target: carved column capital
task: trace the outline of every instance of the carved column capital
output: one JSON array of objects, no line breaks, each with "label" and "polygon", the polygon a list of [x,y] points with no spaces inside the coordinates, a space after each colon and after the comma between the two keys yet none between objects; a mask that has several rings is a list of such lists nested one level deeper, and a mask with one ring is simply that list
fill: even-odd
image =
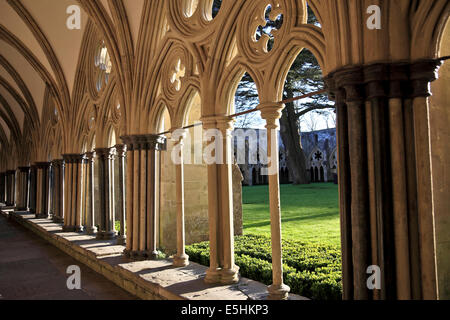
[{"label": "carved column capital", "polygon": [[431,96],[430,87],[430,82],[435,81],[438,77],[438,70],[442,63],[441,61],[433,60],[422,60],[411,64],[410,69],[410,78],[412,82],[412,98],[421,97],[427,97]]},{"label": "carved column capital", "polygon": [[128,151],[141,150],[151,150],[162,151],[166,150],[167,146],[167,142],[165,137],[161,135],[148,134],[144,135],[140,135],[122,136],[121,138],[126,146]]},{"label": "carved column capital", "polygon": [[391,63],[381,63],[363,66],[350,67],[346,67],[330,74],[324,79],[329,91],[330,98],[335,99],[337,104],[339,103],[338,94],[342,90],[346,93],[342,103],[357,102],[361,102],[375,98],[404,98],[427,97],[431,95],[429,83],[437,79],[437,72],[442,62],[435,60],[422,60],[412,63],[403,62]]},{"label": "carved column capital", "polygon": [[365,97],[364,78],[364,74],[362,66],[346,68],[337,71],[334,75],[336,85],[336,89],[343,89],[345,92],[345,98],[347,102],[359,102],[363,101]]},{"label": "carved column capital", "polygon": [[51,162],[36,162],[35,164],[38,169],[42,169],[44,170],[48,169],[51,165]]},{"label": "carved column capital", "polygon": [[94,152],[87,152],[85,155],[87,159],[88,162],[91,162],[95,161],[96,155],[96,153]]},{"label": "carved column capital", "polygon": [[220,130],[224,138],[227,137],[231,137],[232,135],[232,131],[234,127],[235,120],[230,118],[230,117],[223,115],[216,117],[216,126],[218,130]]},{"label": "carved column capital", "polygon": [[261,117],[265,120],[266,120],[266,128],[269,129],[278,129],[279,127],[278,121],[282,116],[282,112],[285,107],[285,105],[281,103],[271,102],[266,102],[266,103],[259,104],[258,109],[261,113]]},{"label": "carved column capital", "polygon": [[96,156],[100,159],[105,160],[109,160],[113,159],[115,151],[114,148],[96,148],[95,151]]},{"label": "carved column capital", "polygon": [[404,63],[394,64],[390,65],[389,75],[390,77],[389,98],[404,98],[410,96],[410,86],[408,85],[409,77],[409,68],[408,64]]},{"label": "carved column capital", "polygon": [[76,154],[65,154],[64,153],[63,158],[66,163],[73,163],[71,164],[79,163],[85,161],[85,159],[84,155]]},{"label": "carved column capital", "polygon": [[52,165],[56,167],[62,167],[64,162],[64,160],[62,159],[57,159],[52,161]]},{"label": "carved column capital", "polygon": [[[374,64],[365,67],[363,71],[364,73],[364,81],[366,85],[366,90],[365,95],[367,99],[381,98],[386,97],[389,91],[389,85],[388,87],[389,79],[389,65],[385,64]],[[364,97],[364,94],[361,90],[360,94]]]},{"label": "carved column capital", "polygon": [[118,157],[122,158],[126,157],[127,149],[127,148],[126,144],[117,144],[115,147],[116,152]]},{"label": "carved column capital", "polygon": [[216,117],[214,116],[205,116],[207,117],[202,117],[201,119],[203,126],[204,129],[206,130],[215,129],[217,128],[217,124]]}]

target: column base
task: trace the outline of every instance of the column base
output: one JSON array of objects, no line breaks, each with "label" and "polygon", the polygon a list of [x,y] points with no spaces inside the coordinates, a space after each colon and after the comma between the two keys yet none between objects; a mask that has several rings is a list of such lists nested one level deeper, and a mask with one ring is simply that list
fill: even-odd
[{"label": "column base", "polygon": [[91,235],[97,234],[98,230],[97,231],[97,227],[86,227],[85,230],[86,234]]},{"label": "column base", "polygon": [[219,268],[210,268],[206,271],[206,275],[204,279],[204,282],[208,284],[217,284],[221,283],[221,269]]},{"label": "column base", "polygon": [[50,217],[50,215],[46,213],[41,213],[39,214],[35,214],[35,219],[49,219]]},{"label": "column base", "polygon": [[126,237],[122,236],[119,235],[117,238],[117,245],[125,245],[126,243]]},{"label": "column base", "polygon": [[281,284],[283,285],[272,285],[268,287],[268,289],[269,295],[267,299],[270,300],[286,300],[288,299],[288,295],[290,291],[290,289],[287,285]]},{"label": "column base", "polygon": [[83,233],[84,231],[84,227],[82,226],[76,226],[75,228],[75,232],[79,233]]},{"label": "column base", "polygon": [[56,216],[55,216],[52,218],[53,222],[58,223],[63,223],[64,221],[64,219],[60,217]]},{"label": "column base", "polygon": [[63,226],[62,231],[65,232],[76,232],[76,227],[74,226]]},{"label": "column base", "polygon": [[158,258],[159,254],[159,252],[143,251],[132,251],[124,250],[124,255],[128,257],[133,260],[139,261],[150,260],[155,260]]},{"label": "column base", "polygon": [[180,256],[176,255],[173,258],[173,266],[176,267],[185,267],[189,265],[189,256],[185,254],[184,254]]},{"label": "column base", "polygon": [[235,265],[232,269],[222,269],[221,272],[221,278],[220,283],[224,285],[234,284],[239,282],[239,267]]},{"label": "column base", "polygon": [[113,240],[117,237],[117,233],[114,231],[107,231],[109,232],[102,231],[98,231],[97,235],[97,239],[100,240]]},{"label": "column base", "polygon": [[17,212],[28,212],[28,208],[20,207],[19,207],[14,210]]}]

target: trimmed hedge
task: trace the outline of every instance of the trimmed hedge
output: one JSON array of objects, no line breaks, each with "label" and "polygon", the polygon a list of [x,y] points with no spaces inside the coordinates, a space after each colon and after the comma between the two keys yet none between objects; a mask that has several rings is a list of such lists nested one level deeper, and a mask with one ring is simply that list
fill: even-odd
[{"label": "trimmed hedge", "polygon": [[[320,300],[340,300],[342,295],[341,274],[341,257],[340,248],[336,246],[289,240],[283,240],[283,270],[285,283],[291,288],[291,292],[310,298]],[[240,272],[242,276],[270,285],[272,281],[271,246],[270,238],[263,236],[248,235],[235,237],[235,262],[240,268]],[[209,242],[203,242],[186,247],[186,253],[190,256],[190,260],[209,267]]]}]

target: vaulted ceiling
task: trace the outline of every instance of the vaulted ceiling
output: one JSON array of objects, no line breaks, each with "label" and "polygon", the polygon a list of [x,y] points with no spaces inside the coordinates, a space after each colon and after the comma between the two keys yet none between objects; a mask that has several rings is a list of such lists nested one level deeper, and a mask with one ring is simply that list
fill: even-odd
[{"label": "vaulted ceiling", "polygon": [[66,0],[12,0],[0,0],[0,119],[0,127],[7,139],[11,139],[11,134],[18,130],[19,135],[23,130],[26,122],[39,124],[43,113],[45,91],[48,84],[53,83],[69,100],[71,90],[73,86],[82,37],[87,18],[81,20],[81,30],[69,30],[66,26],[68,15],[65,10],[71,5],[77,4],[76,1]]},{"label": "vaulted ceiling", "polygon": [[[56,93],[61,105],[70,105],[76,75],[83,35],[89,18],[78,1],[72,0],[0,0],[0,147],[24,132],[24,124],[31,123],[38,125],[42,121],[45,93],[47,88],[51,87],[56,88]],[[134,42],[136,46],[144,0],[124,1],[124,7],[129,19]],[[81,29],[70,30],[66,23],[70,15],[66,9],[72,5],[77,5],[81,10]],[[109,0],[97,1],[108,19],[114,21],[109,5]]]}]

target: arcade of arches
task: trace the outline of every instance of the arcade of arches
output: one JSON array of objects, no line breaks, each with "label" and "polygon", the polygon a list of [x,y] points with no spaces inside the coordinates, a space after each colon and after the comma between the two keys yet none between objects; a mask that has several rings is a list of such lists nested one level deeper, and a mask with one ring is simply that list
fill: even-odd
[{"label": "arcade of arches", "polygon": [[[450,276],[449,200],[448,196],[449,174],[445,164],[449,156],[449,67],[439,58],[450,54],[449,18],[450,4],[447,0],[308,0],[4,0],[0,0],[0,197],[0,203],[63,223],[65,231],[96,233],[102,239],[116,238],[126,246],[125,254],[134,259],[153,259],[170,235],[174,236],[175,266],[183,266],[190,262],[184,251],[185,239],[199,237],[202,231],[210,241],[210,266],[204,279],[209,283],[229,284],[238,281],[239,271],[234,262],[234,244],[232,163],[223,164],[177,165],[170,161],[170,149],[183,147],[183,137],[170,138],[175,129],[201,122],[204,129],[219,129],[223,134],[219,142],[227,157],[231,157],[231,137],[234,94],[241,77],[248,72],[255,81],[261,103],[258,107],[269,129],[277,129],[281,112],[284,80],[296,56],[306,47],[314,54],[322,69],[330,98],[336,102],[344,299],[428,299],[449,298]],[[283,283],[279,191],[279,175],[269,175],[273,270],[273,283],[268,289],[271,299],[285,299],[290,289]],[[381,290],[368,290],[366,269],[372,264],[382,269]],[[381,30],[367,28],[367,7],[374,4],[381,6]],[[81,29],[68,29],[66,9],[73,4],[80,8]],[[267,19],[281,21],[276,28],[258,35]],[[307,24],[308,5],[321,25]],[[268,150],[279,148],[268,133]],[[115,228],[114,219],[122,223]]]}]

